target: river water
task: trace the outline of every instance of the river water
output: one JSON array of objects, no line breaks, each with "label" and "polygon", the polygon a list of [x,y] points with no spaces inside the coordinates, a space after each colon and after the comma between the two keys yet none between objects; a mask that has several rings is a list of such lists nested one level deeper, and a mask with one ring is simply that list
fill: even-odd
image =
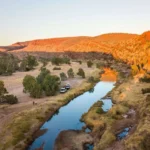
[{"label": "river water", "polygon": [[[82,128],[85,124],[84,123],[80,121],[81,116],[86,112],[87,112],[92,105],[103,97],[110,91],[111,91],[114,86],[114,82],[109,82],[99,81],[101,82],[97,83],[93,89],[75,98],[69,103],[65,106],[61,107],[58,113],[54,115],[51,119],[45,122],[41,128],[41,130],[43,129],[47,129],[47,132],[41,136],[36,139],[35,140],[30,146],[28,149],[29,150],[34,150],[38,148],[44,143],[44,150],[53,150],[55,140],[60,132],[64,130],[68,130],[72,129],[77,130],[81,130]],[[103,110],[106,111],[110,109],[112,105],[112,104],[111,100],[104,100]]]}]

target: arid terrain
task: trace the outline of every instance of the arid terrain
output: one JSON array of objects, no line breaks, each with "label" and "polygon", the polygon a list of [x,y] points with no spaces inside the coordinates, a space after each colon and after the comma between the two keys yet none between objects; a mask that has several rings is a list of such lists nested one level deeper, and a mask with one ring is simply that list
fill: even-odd
[{"label": "arid terrain", "polygon": [[[62,95],[60,94],[56,96],[50,97],[45,97],[38,99],[31,98],[28,93],[24,93],[23,90],[23,84],[22,86],[23,79],[27,74],[29,75],[36,76],[40,73],[40,69],[41,63],[35,70],[27,72],[17,72],[15,73],[11,76],[2,76],[1,75],[0,80],[4,81],[5,85],[5,86],[10,94],[13,94],[17,96],[19,100],[19,103],[15,105],[10,106],[8,105],[4,105],[0,106],[0,119],[1,117],[0,126],[0,130],[6,121],[7,122],[14,114],[15,113],[28,109],[33,107],[33,101],[35,101],[38,105],[44,102],[45,101],[53,101],[58,98],[61,98]],[[67,72],[67,70],[72,67],[73,67],[75,72],[77,72],[80,67],[82,67],[85,69],[86,77],[87,79],[91,73],[92,75],[92,72],[97,70],[95,66],[92,67],[94,68],[88,68],[85,62],[81,66],[79,63],[73,62],[72,61],[71,65],[64,65],[58,66],[62,68],[61,70],[54,70],[52,69],[56,66],[49,63],[46,68],[50,70],[52,74],[60,76],[58,75],[62,72],[68,73]],[[69,83],[73,89],[76,88],[82,84],[85,80],[77,76],[75,77],[77,78],[66,80],[68,81],[63,81],[61,86],[65,85],[65,84]]]},{"label": "arid terrain", "polygon": [[[27,148],[30,143],[34,140],[36,135],[40,135],[39,130],[43,123],[50,118],[63,106],[69,103],[74,98],[91,89],[99,79],[103,81],[114,82],[116,81],[115,88],[104,97],[104,98],[112,100],[113,106],[107,112],[103,112],[102,107],[102,103],[98,101],[82,116],[82,120],[91,131],[89,134],[77,133],[73,131],[64,132],[57,138],[57,142],[56,149],[61,150],[58,148],[60,146],[62,150],[68,141],[67,134],[71,135],[70,141],[74,145],[76,144],[75,139],[79,140],[81,139],[78,149],[83,149],[84,141],[88,141],[87,138],[91,138],[89,143],[94,144],[94,150],[150,150],[149,140],[150,138],[149,119],[149,100],[150,56],[150,30],[140,35],[135,34],[115,33],[106,34],[94,37],[83,36],[77,37],[56,38],[21,42],[16,43],[9,46],[0,46],[1,57],[6,54],[12,54],[22,60],[24,57],[32,54],[39,59],[43,57],[48,60],[48,64],[46,64],[46,68],[50,70],[50,74],[59,76],[63,72],[67,74],[67,71],[72,67],[76,77],[61,82],[60,88],[68,83],[72,88],[64,94],[57,93],[55,96],[43,96],[40,98],[35,99],[30,97],[29,93],[23,93],[23,78],[27,75],[31,75],[35,77],[39,74],[42,64],[39,60],[39,65],[32,70],[28,71],[14,71],[12,75],[5,76],[1,74],[0,80],[3,81],[5,86],[9,93],[15,95],[18,99],[18,103],[13,105],[5,104],[0,104],[0,149],[5,150],[22,150]],[[55,65],[50,62],[52,58],[57,56],[61,58],[66,57],[71,59],[71,64],[62,64],[58,66]],[[118,139],[118,134],[122,132],[126,127],[130,130],[122,140]],[[79,68],[84,69],[85,74],[85,78],[81,78],[77,73]],[[93,64],[92,68],[87,66],[87,61],[90,60]],[[53,67],[60,67],[62,70],[54,70]],[[60,139],[64,136],[64,143]]]}]

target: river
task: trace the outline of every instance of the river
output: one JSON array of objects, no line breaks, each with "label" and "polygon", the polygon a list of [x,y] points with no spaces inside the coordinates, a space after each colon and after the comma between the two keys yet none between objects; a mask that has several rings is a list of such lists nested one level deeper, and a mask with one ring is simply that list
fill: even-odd
[{"label": "river", "polygon": [[[99,81],[92,90],[88,91],[81,95],[75,98],[69,103],[67,105],[60,108],[59,112],[54,115],[51,119],[46,121],[41,128],[41,130],[43,129],[47,129],[47,132],[41,136],[34,140],[34,141],[30,146],[28,149],[29,150],[34,150],[37,148],[39,148],[44,142],[44,150],[53,150],[55,140],[60,132],[64,130],[68,130],[72,129],[77,130],[81,130],[82,128],[85,124],[84,123],[80,121],[81,116],[86,112],[87,112],[92,105],[103,97],[110,91],[111,91],[114,86],[114,82],[109,82]],[[109,100],[105,100],[103,108],[105,111],[109,109],[112,105],[111,101]]]}]

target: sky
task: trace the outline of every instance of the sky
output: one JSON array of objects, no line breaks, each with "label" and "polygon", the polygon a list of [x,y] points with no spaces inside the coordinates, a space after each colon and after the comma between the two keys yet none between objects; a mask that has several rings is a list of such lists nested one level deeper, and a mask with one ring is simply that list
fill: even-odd
[{"label": "sky", "polygon": [[0,46],[9,45],[16,42],[23,41],[56,37],[77,36],[85,35],[86,36],[94,36],[99,35],[105,33],[122,32],[131,33],[136,33],[140,34],[146,31],[150,30],[150,0],[0,0]]}]

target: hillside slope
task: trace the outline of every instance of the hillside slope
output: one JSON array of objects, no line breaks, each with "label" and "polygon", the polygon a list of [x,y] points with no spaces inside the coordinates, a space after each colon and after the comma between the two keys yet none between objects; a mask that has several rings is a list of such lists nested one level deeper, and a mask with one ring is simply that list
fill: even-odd
[{"label": "hillside slope", "polygon": [[94,37],[81,36],[77,37],[72,37],[56,38],[36,40],[24,42],[19,42],[9,46],[1,47],[0,48],[1,50],[12,51],[18,50],[21,51],[38,51],[55,52],[74,51],[80,52],[97,51],[103,51],[107,52],[107,50],[109,51],[110,46],[108,45],[112,44],[129,39],[138,36],[134,34],[118,33],[112,33],[110,34],[106,34]]},{"label": "hillside slope", "polygon": [[36,40],[24,42],[19,42],[9,46],[5,47],[0,47],[1,52],[2,51],[6,51],[21,52],[19,51],[28,52],[64,52],[68,51],[75,52],[94,52],[92,51],[98,52],[102,52],[111,54],[116,58],[122,60],[131,64],[138,64],[144,62],[144,63],[149,61],[150,55],[150,31],[147,31],[141,35],[122,33],[116,33],[104,34],[99,36],[91,37],[86,36],[72,37],[56,38],[46,39]]}]

